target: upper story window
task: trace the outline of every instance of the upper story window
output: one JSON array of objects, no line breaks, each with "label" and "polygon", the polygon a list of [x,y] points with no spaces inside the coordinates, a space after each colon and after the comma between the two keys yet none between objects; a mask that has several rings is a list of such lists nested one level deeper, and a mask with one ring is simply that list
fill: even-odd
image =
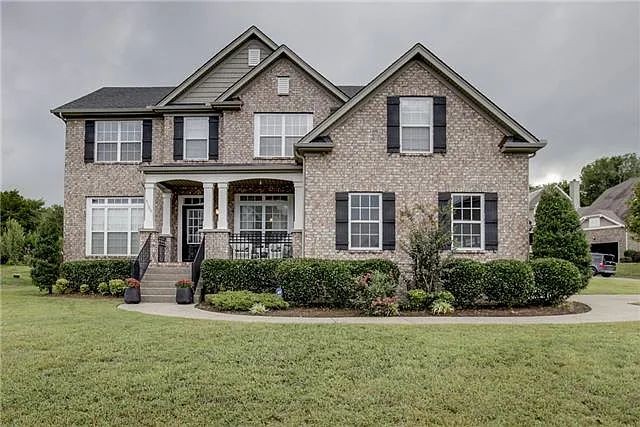
[{"label": "upper story window", "polygon": [[427,97],[402,97],[400,100],[400,152],[407,153],[431,153],[433,145],[433,98]]},{"label": "upper story window", "polygon": [[452,210],[451,232],[452,236],[452,246],[456,249],[463,249],[480,250],[484,249],[484,194],[452,194],[451,198]]},{"label": "upper story window", "polygon": [[256,66],[260,62],[261,56],[261,50],[258,48],[249,48],[248,51],[248,65],[251,66]]},{"label": "upper story window", "polygon": [[382,193],[349,193],[349,250],[382,250]]},{"label": "upper story window", "polygon": [[313,115],[308,113],[302,114],[270,114],[255,114],[254,121],[254,153],[256,157],[293,157],[293,145],[298,141],[312,129]]},{"label": "upper story window", "polygon": [[142,159],[142,121],[96,121],[95,126],[95,135],[96,149],[95,157],[97,162],[140,162]]},{"label": "upper story window", "polygon": [[280,76],[278,77],[277,78],[277,94],[280,95],[289,95],[289,77],[287,76]]},{"label": "upper story window", "polygon": [[208,155],[209,121],[208,117],[184,117],[184,160],[208,160]]},{"label": "upper story window", "polygon": [[138,230],[142,226],[144,213],[143,198],[133,198],[124,197],[120,198],[87,198],[87,214],[86,225],[87,229],[86,248],[87,255],[111,256],[129,256],[137,254],[139,249],[139,237]]}]

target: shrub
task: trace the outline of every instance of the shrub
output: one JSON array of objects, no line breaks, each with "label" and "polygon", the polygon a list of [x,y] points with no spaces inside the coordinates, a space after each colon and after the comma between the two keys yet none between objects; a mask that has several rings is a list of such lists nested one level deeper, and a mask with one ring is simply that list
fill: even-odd
[{"label": "shrub", "polygon": [[0,235],[0,256],[5,263],[12,264],[21,264],[25,254],[25,234],[23,228],[17,220],[11,218],[6,221],[5,226]]},{"label": "shrub", "polygon": [[444,300],[435,300],[431,306],[431,310],[434,315],[441,315],[450,314],[454,312],[454,308],[452,304]]},{"label": "shrub", "polygon": [[538,303],[555,305],[562,302],[572,295],[578,292],[581,288],[581,278],[579,270],[571,263],[567,261],[553,258],[547,258],[545,259],[537,259],[530,262],[534,276],[534,285],[532,301]]},{"label": "shrub", "polygon": [[633,250],[629,249],[628,249],[624,251],[624,258],[628,258],[630,260],[628,261],[623,261],[621,258],[621,262],[629,262],[640,263],[640,251]]},{"label": "shrub", "polygon": [[358,277],[368,272],[378,271],[384,273],[386,273],[396,280],[399,278],[399,270],[396,264],[390,260],[382,259],[370,259],[366,260],[360,260],[338,261],[339,262],[346,263],[348,270],[353,277]]},{"label": "shrub", "polygon": [[427,302],[428,296],[427,292],[421,289],[414,289],[407,292],[406,299],[402,307],[407,310],[424,310],[427,306]]},{"label": "shrub", "polygon": [[[57,279],[61,276],[60,268],[60,264],[62,260],[62,208],[55,205],[44,210],[42,218],[37,228],[35,241],[32,253],[32,262],[31,277],[34,284],[41,290],[47,289],[50,294],[52,291],[52,286]],[[71,287],[77,289],[74,283],[70,283]],[[82,283],[87,283],[83,281],[77,284]],[[63,274],[62,277],[66,278]]]},{"label": "shrub", "polygon": [[533,293],[534,279],[532,268],[528,263],[516,260],[495,260],[489,261],[486,265],[485,282],[485,291],[487,298],[495,303],[509,307],[513,306],[522,305],[529,301]]},{"label": "shrub", "polygon": [[249,312],[254,315],[258,315],[265,314],[268,310],[263,303],[256,303],[251,306]]},{"label": "shrub", "polygon": [[80,293],[85,294],[89,294],[91,291],[91,289],[89,285],[87,284],[82,284],[79,289]]},{"label": "shrub", "polygon": [[66,279],[60,278],[61,279],[57,279],[53,287],[53,291],[58,294],[62,294],[66,293],[69,289],[69,283]]},{"label": "shrub", "polygon": [[202,262],[201,275],[205,293],[214,293],[222,291],[246,290],[254,292],[274,292],[278,285],[278,281],[276,275],[276,266],[284,260],[279,259],[269,260],[233,260],[209,259]]},{"label": "shrub", "polygon": [[373,301],[395,296],[397,284],[390,274],[375,271],[370,273],[366,273],[354,281],[356,296],[351,301],[351,305],[355,307],[366,311],[372,308]]},{"label": "shrub", "polygon": [[586,287],[591,276],[591,258],[589,254],[589,247],[584,233],[581,228],[579,217],[569,200],[558,192],[548,187],[543,192],[536,210],[532,249],[534,258],[558,258],[566,260],[574,264],[580,270],[582,277],[582,288]]},{"label": "shrub", "polygon": [[398,297],[392,296],[393,297],[376,298],[372,301],[371,301],[369,309],[365,312],[370,315],[375,316],[383,316],[387,317],[394,316],[398,316],[399,314]]},{"label": "shrub", "polygon": [[630,257],[622,256],[624,257],[620,258],[620,263],[633,263],[633,259]]},{"label": "shrub", "polygon": [[274,294],[262,293],[255,293],[248,291],[226,291],[215,294],[209,294],[205,296],[205,301],[217,309],[224,311],[249,311],[255,304],[260,303],[267,309],[287,309],[290,305],[281,298]]},{"label": "shrub", "polygon": [[109,290],[110,294],[114,296],[120,296],[124,295],[124,292],[127,286],[124,280],[120,279],[113,279],[108,281]]},{"label": "shrub", "polygon": [[278,264],[276,271],[277,277],[285,299],[294,304],[302,306],[312,306],[345,307],[354,296],[355,288],[346,262],[341,261],[306,259],[288,259]]},{"label": "shrub", "polygon": [[444,266],[442,274],[442,284],[443,288],[451,293],[455,298],[456,306],[461,307],[468,307],[473,306],[483,293],[485,268],[484,264],[475,260],[465,259],[452,259]]},{"label": "shrub", "polygon": [[432,294],[432,302],[437,302],[439,301],[448,303],[453,305],[455,301],[455,297],[454,296],[451,292],[447,291],[440,291]]},{"label": "shrub", "polygon": [[96,284],[114,279],[119,279],[123,280],[131,276],[131,260],[119,259],[117,260],[92,260],[72,261],[64,262],[61,267],[61,276],[69,280],[70,284],[74,289],[78,289],[81,284],[86,283],[90,285],[95,292]]},{"label": "shrub", "polygon": [[109,284],[105,282],[101,282],[97,287],[97,291],[103,296],[110,295],[110,289]]}]

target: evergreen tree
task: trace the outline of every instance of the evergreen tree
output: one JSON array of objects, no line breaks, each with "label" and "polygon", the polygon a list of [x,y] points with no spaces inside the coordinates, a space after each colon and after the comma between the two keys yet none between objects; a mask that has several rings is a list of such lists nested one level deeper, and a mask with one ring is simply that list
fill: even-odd
[{"label": "evergreen tree", "polygon": [[59,206],[53,206],[44,210],[42,218],[37,229],[37,235],[32,255],[33,255],[32,268],[31,275],[33,283],[42,290],[46,289],[50,294],[52,291],[52,286],[59,276],[60,265],[62,260],[62,208]]},{"label": "evergreen tree", "polygon": [[640,181],[635,187],[633,196],[629,202],[629,211],[625,220],[626,221],[627,229],[634,237],[636,240],[640,240]]},{"label": "evergreen tree", "polygon": [[25,236],[22,226],[15,219],[9,219],[6,223],[5,229],[2,232],[0,238],[0,260],[9,264],[19,264],[24,260]]},{"label": "evergreen tree", "polygon": [[579,217],[569,200],[558,192],[550,188],[546,188],[543,192],[535,213],[535,227],[533,237],[533,257],[538,258],[554,257],[566,260],[574,264],[581,271],[583,288],[587,286],[591,273],[591,262],[588,243],[580,225]]}]

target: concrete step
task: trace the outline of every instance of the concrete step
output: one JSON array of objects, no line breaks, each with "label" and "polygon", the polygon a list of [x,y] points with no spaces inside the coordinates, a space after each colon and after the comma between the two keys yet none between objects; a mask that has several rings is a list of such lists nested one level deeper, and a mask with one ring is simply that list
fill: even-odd
[{"label": "concrete step", "polygon": [[186,275],[190,276],[191,274],[191,269],[166,269],[162,268],[164,269],[147,269],[144,276],[151,275],[156,275],[160,274],[173,275],[171,276],[178,275],[182,276]]},{"label": "concrete step", "polygon": [[163,287],[167,286],[170,287],[174,287],[176,282],[177,282],[177,279],[168,279],[170,280],[164,279],[144,279],[141,283],[142,288],[143,287]]},{"label": "concrete step", "polygon": [[185,273],[179,273],[157,272],[150,272],[152,273],[147,273],[143,276],[143,280],[146,279],[158,280],[165,279],[169,280],[173,279],[177,280],[186,278],[189,279],[191,278],[191,272]]},{"label": "concrete step", "polygon": [[174,303],[176,302],[175,295],[142,295],[141,298],[141,302],[148,303]]},{"label": "concrete step", "polygon": [[164,295],[175,296],[176,292],[175,287],[141,287],[141,295],[143,296]]}]

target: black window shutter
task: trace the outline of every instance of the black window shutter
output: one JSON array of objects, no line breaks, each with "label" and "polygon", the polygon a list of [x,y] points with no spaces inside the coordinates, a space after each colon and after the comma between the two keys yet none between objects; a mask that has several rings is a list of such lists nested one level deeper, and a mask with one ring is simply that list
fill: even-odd
[{"label": "black window shutter", "polygon": [[144,119],[142,125],[142,162],[151,162],[152,158],[152,119]]},{"label": "black window shutter", "polygon": [[174,157],[173,155],[174,160],[183,160],[183,147],[184,141],[183,143],[184,127],[184,117],[175,116],[174,119]]},{"label": "black window shutter", "polygon": [[348,244],[349,240],[348,231],[348,192],[335,192],[336,208],[336,250],[348,250]]},{"label": "black window shutter", "polygon": [[433,140],[433,149],[434,153],[446,153],[446,97],[433,97],[433,133],[434,131]]},{"label": "black window shutter", "polygon": [[387,97],[387,152],[392,153],[399,153],[400,151],[400,109],[400,98],[396,96]]},{"label": "black window shutter", "polygon": [[94,163],[95,139],[95,121],[87,120],[85,123],[85,142],[84,159],[85,163]]},{"label": "black window shutter", "polygon": [[209,160],[218,160],[219,140],[219,116],[209,116]]},{"label": "black window shutter", "polygon": [[[447,192],[439,192],[438,195],[438,209],[439,227],[446,230],[450,234],[451,224],[451,212],[450,214],[451,193]],[[443,246],[443,250],[451,250],[451,239],[449,239],[447,243]]]},{"label": "black window shutter", "polygon": [[391,192],[386,192],[382,194],[383,231],[382,236],[382,250],[395,250],[395,245],[396,241],[395,234],[395,193]]},{"label": "black window shutter", "polygon": [[485,249],[494,251],[498,249],[498,197],[497,193],[485,193],[484,197],[485,219],[484,217],[485,227]]}]

